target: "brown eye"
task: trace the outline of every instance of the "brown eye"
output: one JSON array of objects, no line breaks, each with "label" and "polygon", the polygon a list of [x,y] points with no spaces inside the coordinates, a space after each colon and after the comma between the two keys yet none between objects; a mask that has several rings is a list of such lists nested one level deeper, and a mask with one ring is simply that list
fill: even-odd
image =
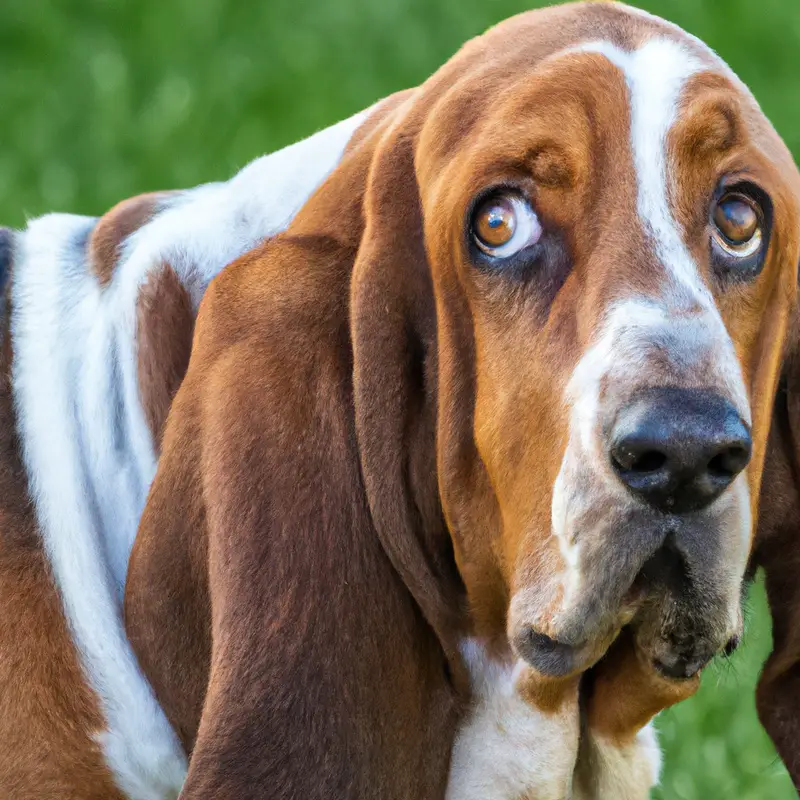
[{"label": "brown eye", "polygon": [[736,194],[729,194],[722,197],[714,210],[713,221],[716,229],[714,233],[715,241],[727,254],[741,258],[752,256],[760,249],[763,239],[761,217],[754,201],[744,195]]},{"label": "brown eye", "polygon": [[479,207],[475,219],[475,231],[481,242],[488,247],[499,247],[509,242],[513,236],[516,226],[516,214],[511,200],[507,197],[500,196],[488,200]]},{"label": "brown eye", "polygon": [[508,257],[533,244],[541,237],[542,230],[537,216],[528,202],[518,195],[510,192],[493,194],[478,205],[473,215],[471,226],[473,239],[479,248],[488,255],[499,258]]}]

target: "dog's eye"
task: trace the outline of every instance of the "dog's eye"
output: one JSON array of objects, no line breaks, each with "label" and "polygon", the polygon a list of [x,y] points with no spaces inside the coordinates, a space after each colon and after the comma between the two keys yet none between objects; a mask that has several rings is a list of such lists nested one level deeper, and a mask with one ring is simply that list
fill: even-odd
[{"label": "dog's eye", "polygon": [[716,243],[726,254],[740,258],[747,258],[754,255],[760,250],[763,241],[762,218],[758,208],[753,200],[741,194],[731,193],[723,196],[718,202],[713,212],[714,236]]},{"label": "dog's eye", "polygon": [[541,236],[542,230],[538,217],[528,202],[518,195],[510,192],[492,194],[478,205],[473,215],[471,226],[473,239],[478,247],[486,254],[498,258],[508,257],[537,242]]}]

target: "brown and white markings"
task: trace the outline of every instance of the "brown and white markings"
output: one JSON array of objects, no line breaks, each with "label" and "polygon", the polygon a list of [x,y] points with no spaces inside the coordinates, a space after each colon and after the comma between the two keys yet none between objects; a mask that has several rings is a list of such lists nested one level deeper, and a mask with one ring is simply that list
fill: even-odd
[{"label": "brown and white markings", "polygon": [[[0,739],[0,785],[15,797],[169,797],[179,790],[191,754],[184,797],[528,799],[645,797],[658,771],[658,750],[648,724],[655,712],[693,692],[700,667],[738,633],[740,591],[756,513],[771,405],[796,281],[800,187],[792,160],[745,88],[705,46],[666,23],[619,5],[579,4],[518,16],[472,41],[424,85],[249,167],[229,183],[128,201],[99,221],[54,214],[15,237],[3,391],[1,602],[20,611],[0,617],[0,683],[4,687]],[[213,283],[199,318],[189,370],[163,434],[163,454],[129,564],[137,523],[155,468],[165,416],[184,372],[200,297],[226,262],[250,250]]]},{"label": "brown and white markings", "polygon": [[358,115],[307,140],[251,164],[230,181],[188,191],[142,196],[121,204],[99,220],[58,213],[32,221],[24,232],[4,236],[11,262],[0,403],[2,418],[0,529],[0,673],[0,796],[16,800],[126,797],[138,800],[158,800],[177,796],[185,776],[186,756],[139,666],[124,631],[122,606],[128,559],[155,466],[163,422],[172,397],[187,367],[197,305],[209,282],[226,263],[283,228],[336,163],[363,115]]},{"label": "brown and white markings", "polygon": [[617,4],[586,3],[533,12],[505,22],[471,42],[422,86],[375,111],[340,163],[282,234],[233,263],[211,286],[199,317],[191,362],[166,426],[162,455],[133,553],[126,596],[127,629],[164,710],[191,754],[185,797],[546,798],[645,797],[657,774],[659,755],[647,723],[660,709],[694,692],[701,667],[739,635],[742,585],[752,539],[771,411],[800,258],[800,180],[792,159],[744,86],[709,49],[672,25]]}]

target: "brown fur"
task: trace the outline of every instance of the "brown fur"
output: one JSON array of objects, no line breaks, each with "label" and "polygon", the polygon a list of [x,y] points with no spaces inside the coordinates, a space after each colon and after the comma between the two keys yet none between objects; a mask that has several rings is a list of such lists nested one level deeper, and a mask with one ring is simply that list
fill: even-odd
[{"label": "brown fur", "polygon": [[395,111],[400,105],[412,98],[416,89],[409,89],[394,93],[378,103],[375,110],[359,127],[353,134],[344,151],[345,155],[357,149],[374,131],[383,121],[388,113]]},{"label": "brown fur", "polygon": [[170,265],[166,264],[150,273],[139,294],[137,305],[137,347],[139,387],[143,409],[155,442],[160,445],[163,428],[170,405],[187,369],[190,356],[195,315],[190,296]]},{"label": "brown fur", "polygon": [[88,247],[89,260],[101,285],[109,283],[115,271],[122,243],[133,233],[147,223],[155,214],[161,201],[169,194],[155,192],[140,195],[120,202],[101,218],[91,234]]},{"label": "brown fur", "polygon": [[[443,793],[457,702],[447,684],[445,656],[381,547],[364,498],[352,415],[351,358],[347,327],[348,273],[360,234],[360,191],[347,200],[323,191],[304,213],[307,219],[337,220],[327,230],[315,224],[313,234],[294,228],[233,265],[209,288],[197,334],[189,374],[175,401],[175,423],[167,426],[159,475],[172,474],[168,484],[160,477],[153,488],[132,559],[126,603],[127,628],[162,704],[188,744],[197,736],[185,794],[224,797],[260,796],[267,784],[272,797],[422,797]],[[362,187],[370,153],[365,149],[348,159],[345,180]],[[154,627],[152,596],[168,598],[159,613],[174,612],[177,628]],[[211,641],[204,657],[180,647],[173,633],[179,628],[196,641]],[[305,600],[309,585],[325,597],[325,614]],[[193,589],[207,581],[213,588],[209,620],[204,588]],[[416,731],[429,730],[432,742],[421,749]],[[233,326],[219,339],[214,329],[222,319]],[[297,571],[288,572],[282,554],[292,552]],[[392,784],[378,789],[373,779],[392,774]],[[264,740],[273,743],[266,755],[260,747]],[[205,463],[205,476],[194,468]]]},{"label": "brown fur", "polygon": [[795,317],[792,337],[785,361],[782,381],[775,403],[760,501],[761,509],[753,563],[765,569],[767,591],[773,624],[773,650],[764,668],[757,690],[757,706],[760,720],[771,737],[793,780],[796,789],[800,791],[800,716],[797,711],[800,706],[800,569],[799,533],[800,529],[800,410],[800,364],[798,346],[800,330],[800,319]]}]

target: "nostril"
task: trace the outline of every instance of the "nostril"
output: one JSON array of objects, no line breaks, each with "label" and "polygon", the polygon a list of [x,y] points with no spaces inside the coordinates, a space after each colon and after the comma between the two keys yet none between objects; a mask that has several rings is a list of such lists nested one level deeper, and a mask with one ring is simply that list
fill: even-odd
[{"label": "nostril", "polygon": [[748,462],[750,457],[750,449],[740,446],[732,446],[714,456],[708,463],[707,470],[712,476],[727,479],[731,479],[744,469]]},{"label": "nostril", "polygon": [[653,450],[644,453],[635,460],[630,468],[631,470],[644,473],[657,471],[663,467],[667,461],[667,456],[660,452]]},{"label": "nostril", "polygon": [[611,450],[611,456],[614,467],[619,471],[643,473],[653,472],[662,468],[667,462],[667,455],[655,449],[647,449],[637,446],[637,442],[623,441]]}]

